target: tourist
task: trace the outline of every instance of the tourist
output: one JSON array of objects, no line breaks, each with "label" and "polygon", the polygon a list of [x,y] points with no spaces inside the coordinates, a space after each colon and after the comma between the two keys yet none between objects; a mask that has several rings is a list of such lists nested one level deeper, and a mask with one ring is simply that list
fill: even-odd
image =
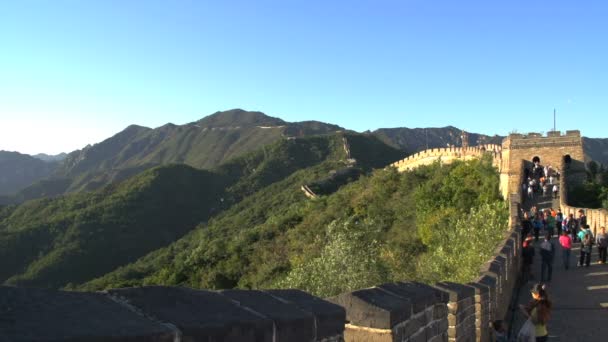
[{"label": "tourist", "polygon": [[496,320],[492,322],[492,326],[494,334],[494,341],[497,342],[509,342],[508,338],[507,327],[504,321],[502,320]]},{"label": "tourist", "polygon": [[547,184],[544,184],[542,187],[542,193],[543,197],[547,197],[546,196],[548,192],[549,188]]},{"label": "tourist", "polygon": [[594,241],[593,235],[588,225],[585,225],[578,235],[581,241],[581,245],[580,258],[578,266],[580,267],[584,266],[589,267],[590,263],[592,248]]},{"label": "tourist", "polygon": [[569,269],[569,263],[572,245],[572,240],[565,229],[564,231],[563,229],[562,234],[559,238],[559,242],[562,248],[562,258],[564,267],[566,270]]},{"label": "tourist", "polygon": [[535,250],[532,244],[532,235],[528,234],[523,244],[522,254],[523,262],[523,266],[522,270],[524,282],[533,277],[532,276],[532,269],[533,259],[535,254]]},{"label": "tourist", "polygon": [[[545,240],[541,243],[540,247],[541,259],[542,259],[541,266],[541,281],[543,282],[545,281],[550,282],[552,278],[552,268],[554,257],[555,252],[555,248],[553,244],[550,240],[551,240],[551,234],[547,233],[545,237]],[[548,275],[545,278],[545,273]]]},{"label": "tourist", "polygon": [[526,305],[520,305],[521,312],[535,325],[535,334],[537,342],[544,342],[548,340],[547,323],[550,317],[552,305],[548,297],[545,284],[537,284],[531,289],[532,301]]},{"label": "tourist", "polygon": [[562,222],[564,218],[562,213],[561,210],[562,209],[558,209],[555,217],[556,221],[556,227],[557,233],[560,237],[561,236],[562,230]]},{"label": "tourist", "polygon": [[540,230],[544,227],[543,220],[541,217],[541,212],[537,213],[533,222],[533,226],[535,242],[538,242],[539,238]]},{"label": "tourist", "polygon": [[554,184],[552,188],[553,197],[554,199],[557,198],[559,190],[559,188],[557,184]]},{"label": "tourist", "polygon": [[553,236],[555,227],[556,225],[556,220],[554,216],[552,216],[550,211],[546,209],[544,219],[546,224],[545,225],[546,232],[552,236]]},{"label": "tourist", "polygon": [[533,187],[531,186],[529,187],[528,187],[527,191],[527,195],[529,199],[533,199],[534,198]]},{"label": "tourist", "polygon": [[598,263],[603,264],[607,263],[606,262],[607,257],[608,239],[608,235],[606,235],[606,231],[604,226],[600,228],[600,233],[597,234],[596,238],[596,242],[598,250]]},{"label": "tourist", "polygon": [[578,212],[579,216],[578,221],[578,225],[579,229],[583,229],[581,228],[587,225],[587,218],[583,209],[579,209]]},{"label": "tourist", "polygon": [[521,223],[522,225],[521,238],[522,244],[523,244],[526,238],[532,231],[532,224],[530,220],[530,216],[528,212],[524,212],[524,217]]},{"label": "tourist", "polygon": [[574,218],[572,213],[570,213],[567,218],[563,220],[562,228],[570,234],[572,239],[572,242],[576,242],[577,225],[577,221]]}]

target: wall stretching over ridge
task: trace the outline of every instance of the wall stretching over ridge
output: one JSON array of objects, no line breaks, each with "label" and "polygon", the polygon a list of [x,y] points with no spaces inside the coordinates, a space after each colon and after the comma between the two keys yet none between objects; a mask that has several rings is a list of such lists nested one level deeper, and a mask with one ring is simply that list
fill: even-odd
[{"label": "wall stretching over ridge", "polygon": [[397,168],[399,172],[401,172],[413,169],[423,165],[429,165],[439,159],[440,159],[442,163],[450,163],[455,160],[467,160],[480,158],[482,156],[486,153],[492,153],[495,166],[500,167],[501,153],[502,147],[499,145],[490,144],[488,145],[484,145],[464,148],[460,147],[439,148],[435,148],[422,151],[396,162],[390,165]]}]

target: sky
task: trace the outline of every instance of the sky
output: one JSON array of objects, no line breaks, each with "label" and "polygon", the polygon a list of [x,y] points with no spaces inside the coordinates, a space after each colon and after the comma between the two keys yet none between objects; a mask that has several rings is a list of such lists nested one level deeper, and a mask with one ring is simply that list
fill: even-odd
[{"label": "sky", "polygon": [[222,1],[189,0],[159,1],[92,0],[16,1],[0,0],[0,149],[32,154],[68,152],[106,139],[132,123],[155,128],[169,122],[182,125],[215,112],[235,108],[261,111],[288,121],[321,120],[359,131],[388,127],[440,127],[452,125],[471,132],[506,135],[511,132],[547,132],[553,128],[553,109],[557,110],[557,130],[578,129],[587,137],[608,137],[604,122],[608,92],[608,1],[518,1],[353,0],[345,1],[290,0]]}]

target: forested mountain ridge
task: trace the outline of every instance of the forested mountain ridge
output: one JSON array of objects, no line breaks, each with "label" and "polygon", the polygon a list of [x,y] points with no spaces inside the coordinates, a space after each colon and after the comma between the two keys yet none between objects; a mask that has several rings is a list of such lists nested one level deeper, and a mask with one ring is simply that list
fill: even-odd
[{"label": "forested mountain ridge", "polygon": [[9,195],[39,180],[47,177],[53,173],[59,163],[52,161],[44,161],[25,154],[0,150],[0,195]]},{"label": "forested mountain ridge", "polygon": [[[317,121],[289,122],[257,112],[234,109],[212,114],[197,121],[182,125],[167,124],[154,129],[133,125],[100,143],[72,152],[68,155],[48,156],[40,155],[44,159],[61,159],[61,161],[44,164],[25,155],[21,155],[27,164],[17,161],[3,162],[0,155],[0,204],[20,203],[30,199],[56,196],[65,193],[96,190],[108,184],[124,180],[152,167],[169,163],[182,163],[198,168],[210,169],[230,159],[282,139],[345,131],[342,127]],[[410,154],[429,148],[461,145],[461,129],[449,126],[441,128],[382,128],[368,133],[374,135],[387,144]],[[605,139],[584,138],[585,153],[591,159],[603,164],[608,164]],[[488,144],[500,144],[503,137],[469,133],[469,145]]]},{"label": "forested mountain ridge", "polygon": [[154,129],[133,125],[112,137],[98,144],[70,153],[62,167],[58,170],[57,176],[72,177],[92,172],[137,167],[143,165],[158,165],[170,163],[182,163],[198,168],[210,169],[234,157],[256,149],[286,136],[287,130],[295,136],[322,134],[344,129],[338,126],[327,124],[314,125],[309,123],[288,123],[280,119],[268,116],[259,112],[250,112],[238,109],[215,113],[195,122],[183,125],[167,124]]},{"label": "forested mountain ridge", "polygon": [[398,173],[394,168],[380,169],[341,188],[335,193],[309,201],[298,192],[299,185],[320,176],[334,166],[327,162],[295,172],[291,176],[260,190],[197,228],[173,244],[155,251],[132,263],[82,285],[68,288],[83,290],[98,290],[107,288],[158,284],[210,289],[233,288],[299,288],[321,296],[330,296],[344,291],[367,287],[380,283],[398,280],[434,281],[440,280],[468,281],[477,274],[478,266],[490,256],[507,227],[507,210],[499,195],[497,174],[489,159],[463,162],[442,166],[438,163],[405,173]]},{"label": "forested mountain ridge", "polygon": [[[385,145],[373,137],[354,134],[339,133],[290,140],[284,139],[229,161],[211,171],[198,170],[186,165],[170,165],[152,168],[125,181],[110,185],[96,191],[71,194],[51,199],[41,199],[3,208],[0,212],[0,282],[24,286],[61,287],[71,283],[78,284],[102,275],[139,258],[180,238],[201,222],[240,202],[244,198],[288,177],[294,173],[321,164],[333,169],[345,167],[347,156],[344,146],[344,138],[354,141],[354,156],[364,152],[376,157],[361,157],[360,167],[369,169],[383,165],[390,160],[402,156],[400,152]],[[304,197],[299,188],[291,195]],[[377,155],[385,155],[385,160],[378,159]],[[313,174],[312,180],[324,174]]]},{"label": "forested mountain ridge", "polygon": [[[371,132],[381,140],[390,145],[411,154],[430,148],[441,148],[449,146],[462,146],[462,141],[461,136],[462,130],[452,126],[437,128],[409,128],[405,127],[391,128],[382,128]],[[468,133],[469,146],[473,146],[485,144],[501,144],[504,137],[496,135],[492,136],[474,133]]]},{"label": "forested mountain ridge", "polygon": [[167,124],[154,129],[135,125],[131,125],[115,135],[97,144],[69,153],[49,177],[33,184],[22,185],[19,192],[11,198],[3,199],[4,202],[18,203],[31,199],[56,196],[60,194],[81,191],[90,191],[115,182],[123,180],[155,166],[173,163],[183,163],[196,168],[211,169],[233,158],[282,139],[323,134],[345,130],[339,126],[312,121],[290,123],[261,113],[236,109],[215,113],[195,122],[182,125]]}]

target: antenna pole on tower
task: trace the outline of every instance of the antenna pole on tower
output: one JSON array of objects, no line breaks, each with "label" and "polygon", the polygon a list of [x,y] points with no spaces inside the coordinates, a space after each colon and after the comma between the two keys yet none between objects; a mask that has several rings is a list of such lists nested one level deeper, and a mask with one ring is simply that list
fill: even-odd
[{"label": "antenna pole on tower", "polygon": [[554,107],[554,126],[553,130],[556,131],[556,110]]}]

